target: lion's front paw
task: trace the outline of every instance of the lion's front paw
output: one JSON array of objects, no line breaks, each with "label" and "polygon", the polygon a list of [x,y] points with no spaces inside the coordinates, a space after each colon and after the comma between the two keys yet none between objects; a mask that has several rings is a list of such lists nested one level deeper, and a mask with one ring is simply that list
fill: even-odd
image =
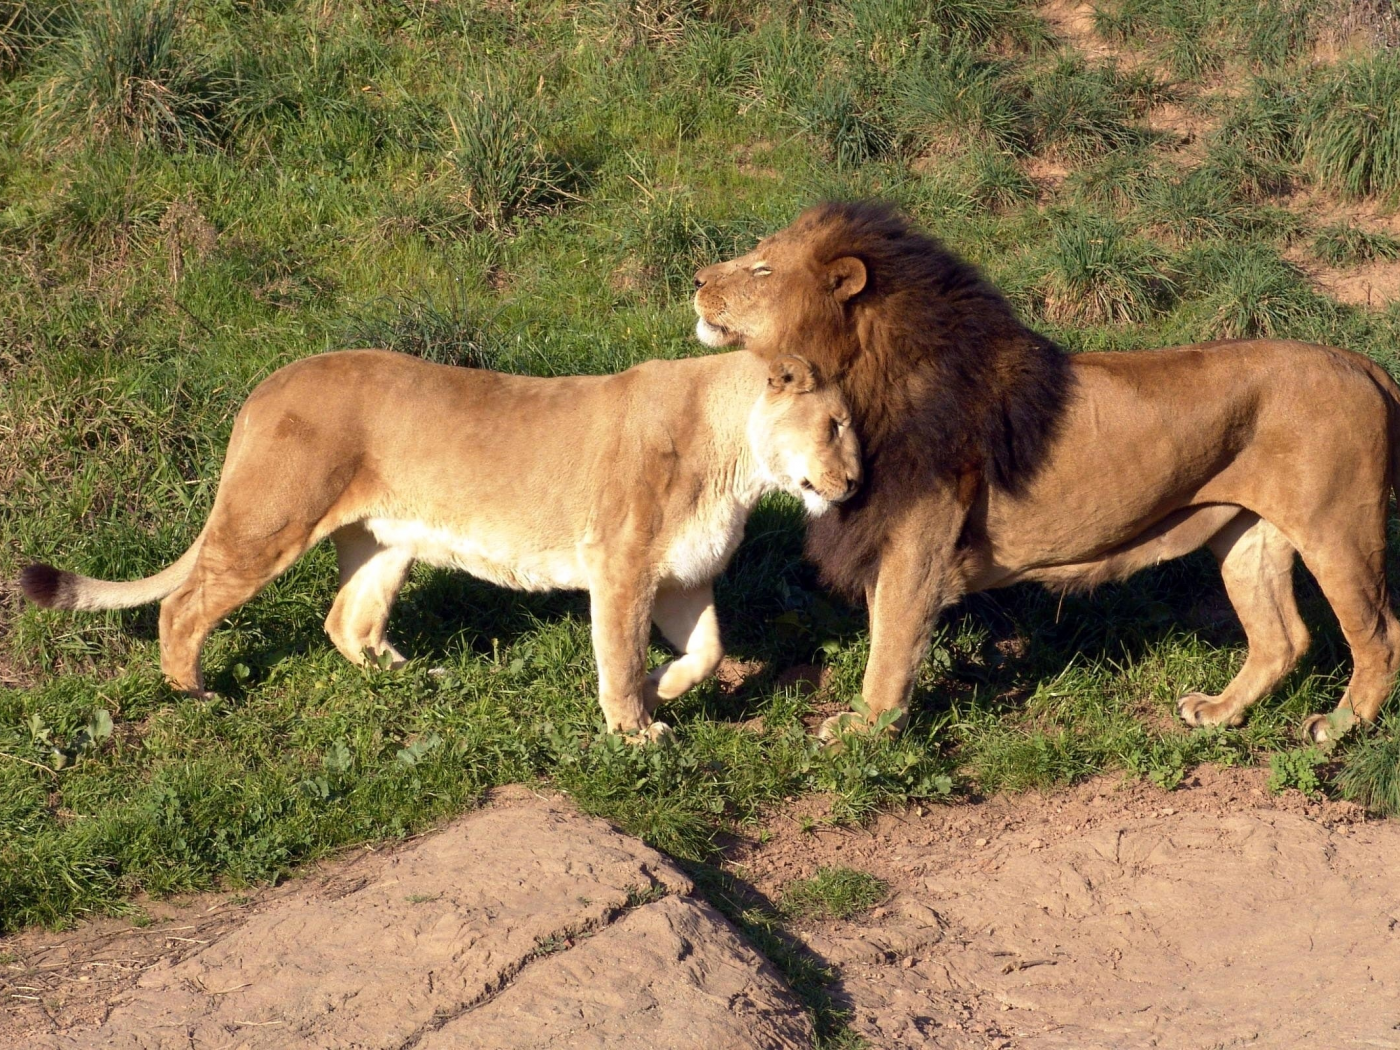
[{"label": "lion's front paw", "polygon": [[1332,744],[1339,740],[1355,724],[1356,716],[1350,707],[1339,707],[1327,715],[1314,715],[1305,720],[1303,727],[1304,738],[1316,745]]},{"label": "lion's front paw", "polygon": [[1207,694],[1197,692],[1183,695],[1177,702],[1178,714],[1187,724],[1197,727],[1224,725],[1237,726],[1243,722],[1243,712],[1235,710],[1215,697]]},{"label": "lion's front paw", "polygon": [[843,737],[852,734],[882,733],[888,736],[894,736],[902,729],[907,719],[907,712],[899,709],[877,717],[873,721],[862,713],[851,711],[845,712],[829,717],[823,721],[816,734],[818,739],[830,748],[840,748]]}]

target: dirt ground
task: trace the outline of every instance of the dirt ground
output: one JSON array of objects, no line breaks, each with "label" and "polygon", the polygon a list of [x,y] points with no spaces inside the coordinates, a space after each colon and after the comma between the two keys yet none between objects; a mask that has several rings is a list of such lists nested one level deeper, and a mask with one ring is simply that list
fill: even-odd
[{"label": "dirt ground", "polygon": [[[1267,792],[1264,771],[1202,768],[1170,794],[1146,783],[1107,776],[1054,794],[1004,797],[886,814],[864,829],[826,824],[821,801],[806,800],[774,815],[761,833],[730,845],[727,863],[754,895],[777,900],[788,882],[830,864],[863,869],[886,881],[890,894],[877,908],[850,921],[808,921],[795,931],[805,947],[838,974],[831,992],[871,1047],[1008,1048],[1235,1047],[1400,1047],[1400,823],[1369,820],[1351,805]],[[356,851],[281,886],[244,896],[221,893],[150,905],[151,925],[104,919],[64,933],[33,930],[0,942],[0,1046],[23,1033],[75,1033],[91,1027],[153,967],[166,968],[217,943],[289,897],[333,897],[380,860],[370,851]]]},{"label": "dirt ground", "polygon": [[820,825],[821,809],[808,804],[772,820],[765,840],[735,845],[731,860],[755,891],[776,898],[786,883],[828,864],[867,870],[888,882],[890,897],[867,915],[848,922],[809,923],[799,932],[809,949],[839,970],[836,999],[852,1010],[854,1027],[875,1047],[1001,1048],[1252,1047],[1400,1047],[1400,823],[1369,820],[1353,805],[1268,793],[1265,770],[1201,768],[1170,794],[1144,782],[1105,777],[1046,796],[1031,794],[885,815],[864,830]]}]

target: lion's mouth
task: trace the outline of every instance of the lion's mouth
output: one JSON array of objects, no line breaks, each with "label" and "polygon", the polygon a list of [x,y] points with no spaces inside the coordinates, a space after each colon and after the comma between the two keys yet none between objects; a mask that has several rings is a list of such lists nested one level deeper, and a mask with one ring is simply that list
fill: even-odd
[{"label": "lion's mouth", "polygon": [[739,342],[741,337],[738,333],[723,325],[713,323],[700,316],[697,321],[696,328],[696,335],[699,341],[706,346],[714,348],[734,345]]}]

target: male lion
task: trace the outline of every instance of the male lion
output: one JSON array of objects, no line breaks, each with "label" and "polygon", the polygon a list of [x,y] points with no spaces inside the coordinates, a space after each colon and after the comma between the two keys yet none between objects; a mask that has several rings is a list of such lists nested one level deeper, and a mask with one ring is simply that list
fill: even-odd
[{"label": "male lion", "polygon": [[[842,395],[801,358],[781,355],[769,365],[748,352],[642,364],[618,375],[543,379],[438,365],[388,351],[355,350],[305,358],[277,371],[258,386],[237,415],[211,516],[193,545],[166,570],[140,581],[113,584],[34,564],[20,578],[23,592],[39,605],[84,610],[128,607],[160,599],[161,668],[174,687],[199,696],[203,690],[199,651],[213,626],[292,565],[310,546],[329,535],[338,549],[340,589],[324,626],[335,645],[352,663],[385,656],[396,665],[404,662],[385,634],[390,609],[414,559],[461,569],[508,588],[589,590],[601,704],[609,730],[657,736],[667,730],[651,713],[713,672],[722,656],[711,585],[739,543],[748,514],[764,492],[780,488],[800,497],[814,515],[852,495],[860,478],[859,448]],[[646,645],[652,620],[683,655],[646,675]]]},{"label": "male lion", "polygon": [[[1020,323],[1003,297],[970,266],[880,203],[828,203],[811,208],[748,254],[696,273],[697,337],[708,346],[742,346],[769,358],[797,345],[840,384],[851,406],[866,454],[866,481],[859,496],[810,526],[807,549],[833,587],[868,602],[872,649],[862,688],[872,721],[891,711],[901,726],[937,613],[966,593],[1032,579],[1060,589],[1090,587],[1208,545],[1249,641],[1244,667],[1219,696],[1189,693],[1177,702],[1182,719],[1195,726],[1241,723],[1246,708],[1286,676],[1310,643],[1293,598],[1292,573],[1295,551],[1313,574],[1337,616],[1353,654],[1354,672],[1333,719],[1313,715],[1305,728],[1317,742],[1379,712],[1400,667],[1400,640],[1387,597],[1384,563],[1388,501],[1396,482],[1400,389],[1380,367],[1357,353],[1283,340],[1217,342],[1150,352],[1067,354]],[[843,714],[823,728],[828,734],[852,717]]]}]

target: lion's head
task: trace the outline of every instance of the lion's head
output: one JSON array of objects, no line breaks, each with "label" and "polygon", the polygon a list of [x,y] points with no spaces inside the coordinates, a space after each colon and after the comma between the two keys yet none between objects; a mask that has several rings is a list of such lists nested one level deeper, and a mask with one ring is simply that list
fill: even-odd
[{"label": "lion's head", "polygon": [[866,456],[866,481],[860,493],[821,523],[808,545],[834,585],[859,592],[877,555],[885,526],[906,502],[942,479],[957,478],[963,491],[985,482],[1015,493],[1040,464],[1068,393],[1068,370],[1062,353],[1051,341],[1025,327],[999,292],[973,267],[912,226],[890,206],[872,201],[817,204],[744,256],[700,269],[696,275],[697,336],[708,346],[741,346],[769,359],[798,350],[847,395]]},{"label": "lion's head", "polygon": [[[864,289],[867,279],[866,266],[859,257],[844,253],[844,245],[832,239],[830,225],[821,221],[820,209],[809,209],[790,227],[762,240],[755,249],[744,256],[701,269],[696,275],[697,338],[708,347],[742,346],[770,358],[812,342],[830,359],[832,349],[854,349],[846,333],[845,303]],[[824,360],[823,366],[840,368],[841,360]]]},{"label": "lion's head", "polygon": [[773,484],[803,500],[810,516],[819,516],[836,503],[844,501],[856,491],[861,479],[860,449],[845,398],[836,384],[824,381],[811,363],[792,354],[776,358],[770,366],[766,389],[752,409],[747,426],[748,441],[764,476]]}]

